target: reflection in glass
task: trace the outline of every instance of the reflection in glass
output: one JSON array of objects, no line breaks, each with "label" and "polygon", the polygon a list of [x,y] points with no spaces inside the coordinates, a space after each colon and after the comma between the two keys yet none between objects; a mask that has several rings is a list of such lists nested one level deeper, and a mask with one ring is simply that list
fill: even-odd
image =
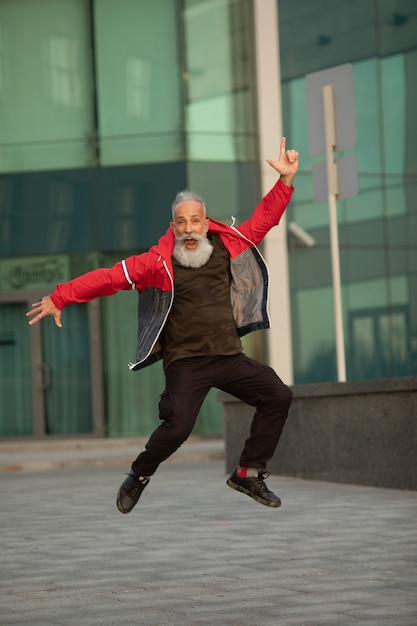
[{"label": "reflection in glass", "polygon": [[[416,194],[417,152],[415,113],[417,109],[417,44],[415,24],[416,14],[393,11],[386,2],[364,3],[365,12],[359,23],[347,3],[342,0],[332,2],[331,23],[336,26],[337,37],[327,35],[325,14],[318,5],[313,9],[307,0],[295,4],[287,0],[281,0],[279,8],[284,126],[294,133],[301,156],[294,197],[287,216],[307,229],[318,242],[313,252],[291,247],[289,254],[294,323],[294,355],[295,377],[299,383],[333,379],[333,367],[324,343],[322,333],[309,312],[312,298],[307,295],[331,285],[327,204],[315,205],[311,182],[311,159],[308,154],[305,108],[304,78],[307,73],[326,69],[347,62],[353,65],[355,111],[358,143],[351,152],[358,160],[359,192],[357,196],[337,202],[344,312],[348,378],[369,378],[417,374],[416,361],[411,352],[412,339],[407,339],[408,332],[417,326],[416,314],[415,261],[417,250]],[[322,53],[310,55],[315,40]],[[322,314],[326,315],[327,302],[322,301]],[[314,19],[299,19],[307,14]]]},{"label": "reflection in glass", "polygon": [[138,58],[126,58],[126,86],[127,90],[126,99],[128,116],[146,120],[150,118],[151,88],[151,68],[149,63],[142,59]]},{"label": "reflection in glass", "polygon": [[403,306],[390,309],[377,308],[359,311],[351,315],[351,345],[352,355],[350,365],[350,378],[361,379],[407,375],[410,364],[410,350],[407,317],[407,307]]},{"label": "reflection in glass", "polygon": [[60,0],[60,2],[20,0],[0,2],[0,95],[0,168],[2,172],[34,171],[80,167],[86,167],[93,161],[86,137],[92,133],[90,50],[88,43],[88,23],[83,0]]},{"label": "reflection in glass", "polygon": [[216,2],[193,0],[186,0],[184,14],[186,69],[185,77],[187,149],[190,160],[201,161],[219,160],[228,161],[249,161],[256,159],[254,108],[254,79],[251,10],[250,3],[245,0],[220,0]]},{"label": "reflection in glass", "polygon": [[95,32],[97,71],[97,100],[101,166],[179,161],[184,158],[183,137],[181,70],[177,22],[177,3],[170,0],[160,0],[153,2],[126,0],[121,4],[112,0],[94,0]]},{"label": "reflection in glass", "polygon": [[45,67],[45,80],[51,99],[54,104],[80,108],[82,104],[82,86],[80,78],[80,64],[79,59],[80,55],[79,46],[79,41],[74,38],[61,37],[54,35],[47,40]]}]

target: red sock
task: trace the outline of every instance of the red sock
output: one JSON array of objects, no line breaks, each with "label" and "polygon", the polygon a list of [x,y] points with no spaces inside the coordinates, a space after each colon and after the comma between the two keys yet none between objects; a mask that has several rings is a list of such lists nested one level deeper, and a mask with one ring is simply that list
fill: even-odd
[{"label": "red sock", "polygon": [[242,478],[246,478],[248,468],[246,467],[238,466],[237,469],[237,476]]}]

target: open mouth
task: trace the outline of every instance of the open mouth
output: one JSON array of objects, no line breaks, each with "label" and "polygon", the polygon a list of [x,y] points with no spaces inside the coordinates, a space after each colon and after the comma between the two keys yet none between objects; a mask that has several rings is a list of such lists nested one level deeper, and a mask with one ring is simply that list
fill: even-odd
[{"label": "open mouth", "polygon": [[185,239],[185,242],[184,242],[187,249],[194,249],[196,248],[198,243],[195,239],[189,238],[190,239]]}]

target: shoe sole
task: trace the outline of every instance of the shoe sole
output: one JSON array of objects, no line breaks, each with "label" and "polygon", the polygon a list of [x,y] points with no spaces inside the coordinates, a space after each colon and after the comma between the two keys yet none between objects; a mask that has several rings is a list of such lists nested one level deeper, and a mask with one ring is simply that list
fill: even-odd
[{"label": "shoe sole", "polygon": [[122,514],[126,514],[130,513],[131,510],[127,510],[123,508],[120,502],[120,493],[118,493],[117,496],[116,505],[117,503],[117,508]]},{"label": "shoe sole", "polygon": [[227,485],[232,488],[247,495],[259,503],[273,508],[277,508],[281,506],[281,501],[277,502],[272,501],[268,501],[264,499],[245,488],[235,483],[230,479],[227,480]]}]

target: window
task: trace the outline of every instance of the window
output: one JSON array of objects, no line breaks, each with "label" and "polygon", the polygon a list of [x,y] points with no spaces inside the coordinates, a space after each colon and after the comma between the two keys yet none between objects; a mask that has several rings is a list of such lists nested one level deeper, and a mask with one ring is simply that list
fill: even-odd
[{"label": "window", "polygon": [[34,3],[30,0],[3,0],[0,6],[0,168],[4,172],[68,168],[86,166],[92,161],[88,139],[92,131],[88,46],[88,21],[83,0],[38,0]]},{"label": "window", "polygon": [[254,108],[254,77],[250,3],[245,0],[219,0],[215,2],[208,0],[186,0],[184,16],[186,63],[186,108],[187,156],[192,161],[249,161],[256,159]]},{"label": "window", "polygon": [[124,164],[170,162],[183,159],[183,138],[181,72],[180,66],[177,19],[177,3],[172,0],[160,0],[153,2],[142,0],[96,0],[94,4],[99,130],[100,140],[100,161],[102,166]]}]

